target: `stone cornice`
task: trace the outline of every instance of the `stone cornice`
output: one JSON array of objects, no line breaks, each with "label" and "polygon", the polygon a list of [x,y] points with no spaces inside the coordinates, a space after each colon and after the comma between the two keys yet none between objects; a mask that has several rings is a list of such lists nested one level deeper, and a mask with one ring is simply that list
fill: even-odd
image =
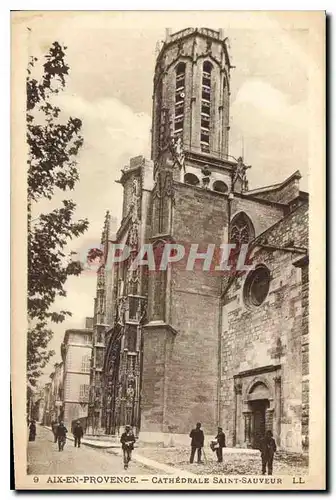
[{"label": "stone cornice", "polygon": [[264,374],[264,373],[268,373],[279,370],[281,367],[280,363],[277,365],[270,365],[249,370],[243,371],[233,376],[234,379],[238,379],[242,377]]},{"label": "stone cornice", "polygon": [[219,157],[215,156],[208,155],[200,152],[196,152],[185,150],[185,156],[186,160],[194,161],[202,166],[207,165],[211,168],[212,167],[216,167],[221,170],[225,170],[232,174],[234,166],[235,168],[236,163]]},{"label": "stone cornice", "polygon": [[165,321],[152,321],[142,326],[145,329],[165,329],[170,331],[174,336],[177,335],[178,331],[173,327],[169,324],[164,322]]}]

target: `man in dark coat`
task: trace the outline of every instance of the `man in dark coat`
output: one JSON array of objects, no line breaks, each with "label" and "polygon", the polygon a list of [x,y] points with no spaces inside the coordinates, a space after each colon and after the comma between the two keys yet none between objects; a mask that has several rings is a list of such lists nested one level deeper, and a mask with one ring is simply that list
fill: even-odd
[{"label": "man in dark coat", "polygon": [[122,443],[123,456],[124,464],[124,469],[128,469],[128,464],[131,459],[132,451],[134,448],[134,444],[136,440],[130,425],[126,425],[124,433],[121,436],[120,442]]},{"label": "man in dark coat", "polygon": [[66,440],[66,435],[68,431],[67,430],[62,421],[61,421],[57,429],[57,435],[58,445],[59,451],[63,451]]},{"label": "man in dark coat", "polygon": [[215,448],[216,453],[218,461],[218,462],[222,462],[223,460],[223,453],[222,451],[225,446],[226,448],[226,444],[225,435],[222,428],[220,427],[218,427],[218,431],[216,436],[215,438],[218,444],[218,447]]},{"label": "man in dark coat", "polygon": [[73,429],[74,442],[74,446],[79,448],[81,443],[81,440],[84,434],[83,428],[80,421],[78,420],[75,425]]},{"label": "man in dark coat", "polygon": [[202,429],[201,431],[201,423],[198,422],[196,425],[196,428],[191,431],[189,437],[190,435],[191,441],[191,450],[190,461],[191,465],[193,463],[196,450],[197,450],[197,463],[201,463],[201,451],[204,445],[204,434]]},{"label": "man in dark coat", "polygon": [[274,439],[272,436],[272,432],[268,429],[265,436],[261,441],[260,447],[262,463],[262,475],[266,474],[266,464],[268,471],[268,475],[272,475],[273,469],[273,461],[274,455],[276,451],[276,444]]}]

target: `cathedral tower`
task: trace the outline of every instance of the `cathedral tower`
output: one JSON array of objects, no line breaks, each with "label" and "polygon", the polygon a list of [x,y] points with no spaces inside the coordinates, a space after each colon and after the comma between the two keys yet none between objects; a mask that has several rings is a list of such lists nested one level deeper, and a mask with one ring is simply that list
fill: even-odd
[{"label": "cathedral tower", "polygon": [[217,31],[206,28],[187,28],[171,35],[167,28],[166,38],[157,58],[154,79],[152,141],[152,160],[156,160],[163,145],[164,120],[167,111],[170,117],[172,132],[175,137],[181,137],[186,154],[190,153],[201,154],[205,156],[227,159],[228,151],[229,116],[230,76],[230,62],[227,45],[227,39],[224,38],[222,30]]},{"label": "cathedral tower", "polygon": [[205,271],[198,260],[190,271],[186,264],[191,246],[199,253],[206,252],[209,245],[218,248],[227,241],[229,214],[229,200],[236,163],[228,160],[230,64],[226,41],[221,31],[202,28],[188,28],[173,34],[167,33],[166,40],[158,53],[154,78],[152,138],[152,158],[154,165],[154,185],[151,195],[151,223],[147,233],[147,241],[152,244],[155,255],[160,255],[161,248],[167,243],[177,243],[185,249],[185,258],[166,269],[156,268],[156,272],[148,275],[148,321],[143,328],[143,350],[141,402],[141,433],[164,432],[187,433],[191,422],[201,421],[205,432],[212,432],[218,423],[219,395],[219,349],[218,330],[221,277],[212,271]]}]

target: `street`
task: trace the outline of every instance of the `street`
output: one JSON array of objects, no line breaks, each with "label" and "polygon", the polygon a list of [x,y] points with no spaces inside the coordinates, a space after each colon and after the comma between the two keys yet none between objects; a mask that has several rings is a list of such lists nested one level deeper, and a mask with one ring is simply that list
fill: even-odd
[{"label": "street", "polygon": [[[69,474],[88,475],[86,474],[98,475],[102,474],[111,475],[162,474],[162,470],[155,469],[155,463],[175,468],[196,474],[260,474],[261,463],[259,454],[233,453],[228,450],[224,453],[224,459],[222,464],[217,464],[215,456],[208,451],[205,463],[189,465],[189,457],[190,449],[186,447],[165,448],[159,447],[141,447],[141,457],[156,461],[147,465],[134,461],[130,463],[127,472],[123,467],[122,457],[119,449],[102,449],[92,448],[82,444],[80,448],[75,448],[72,440],[68,439],[63,452],[59,452],[57,443],[54,443],[52,431],[37,425],[37,433],[35,442],[28,442],[28,474],[44,475]],[[308,464],[307,459],[296,457],[283,453],[278,453],[275,459],[274,466],[274,474],[291,474],[304,475],[308,473]]]},{"label": "street", "polygon": [[139,463],[131,462],[127,471],[124,470],[121,456],[104,450],[91,448],[82,444],[80,448],[74,448],[74,442],[68,439],[63,452],[58,452],[58,445],[54,441],[52,432],[41,426],[37,426],[36,440],[33,442],[28,442],[28,474],[46,475],[65,474],[83,475],[88,474],[96,475],[103,474],[111,475],[136,474],[142,474],[144,475],[154,473],[155,471]]}]

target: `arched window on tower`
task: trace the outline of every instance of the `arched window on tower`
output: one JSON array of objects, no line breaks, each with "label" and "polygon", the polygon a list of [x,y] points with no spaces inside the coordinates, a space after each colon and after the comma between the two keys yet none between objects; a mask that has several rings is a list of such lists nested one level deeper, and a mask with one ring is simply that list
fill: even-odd
[{"label": "arched window on tower", "polygon": [[230,227],[230,243],[236,244],[239,248],[243,244],[247,244],[254,239],[255,235],[255,231],[252,222],[248,216],[243,212],[241,212],[234,216],[231,222]]},{"label": "arched window on tower", "polygon": [[186,173],[184,177],[184,182],[187,184],[193,185],[194,186],[199,185],[200,182],[198,177],[194,174],[190,173]]},{"label": "arched window on tower", "polygon": [[175,105],[174,128],[174,134],[179,135],[183,133],[184,115],[185,90],[185,63],[180,62],[176,68],[176,74],[175,97]]},{"label": "arched window on tower", "polygon": [[223,193],[227,193],[228,191],[228,186],[222,181],[218,180],[213,183],[213,190],[217,192]]},{"label": "arched window on tower", "polygon": [[210,116],[211,94],[211,80],[212,64],[208,61],[203,62],[202,83],[202,89],[201,112],[201,131],[200,136],[201,152],[210,152]]}]

